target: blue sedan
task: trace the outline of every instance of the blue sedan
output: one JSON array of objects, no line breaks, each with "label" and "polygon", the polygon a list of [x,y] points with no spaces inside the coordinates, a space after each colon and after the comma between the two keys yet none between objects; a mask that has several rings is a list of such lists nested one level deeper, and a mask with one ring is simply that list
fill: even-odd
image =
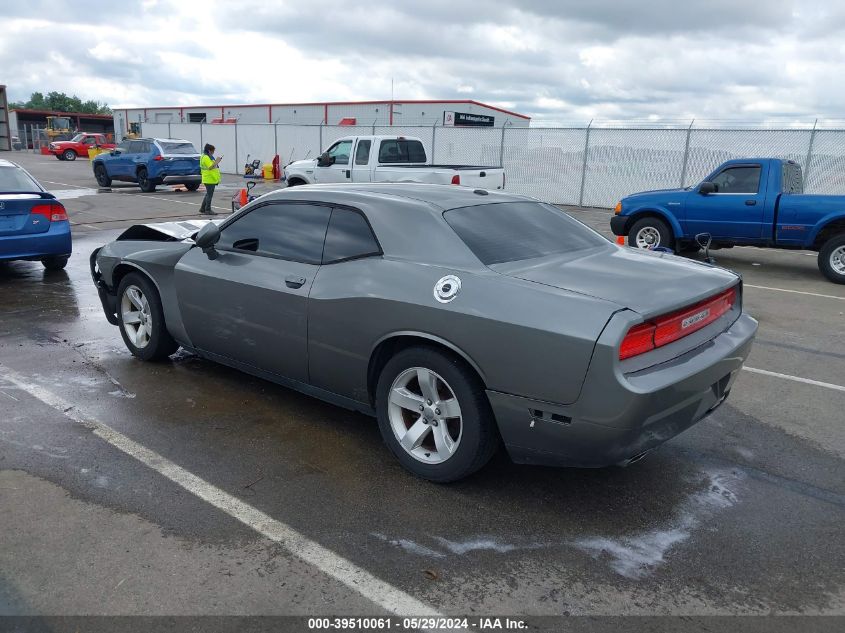
[{"label": "blue sedan", "polygon": [[71,231],[66,209],[56,198],[39,184],[32,175],[16,163],[0,158],[0,260],[40,260],[47,270],[59,270],[65,267],[72,251]]}]

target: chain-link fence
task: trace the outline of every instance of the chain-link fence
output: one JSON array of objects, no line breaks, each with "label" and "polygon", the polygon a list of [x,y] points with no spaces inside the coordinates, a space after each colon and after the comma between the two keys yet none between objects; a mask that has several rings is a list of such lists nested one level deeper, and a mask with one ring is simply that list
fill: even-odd
[{"label": "chain-link fence", "polygon": [[620,198],[638,191],[689,186],[697,183],[723,161],[735,158],[772,157],[794,160],[803,167],[806,192],[824,194],[845,194],[845,129],[798,129],[685,127],[608,127],[600,126],[537,128],[475,128],[432,126],[353,126],[250,124],[143,123],[143,135],[150,137],[184,138],[193,142],[199,148],[211,142],[224,157],[220,168],[227,173],[241,173],[245,163],[256,158],[266,163],[278,154],[282,163],[316,156],[339,138],[355,135],[381,134],[420,137],[431,163],[504,166],[507,190],[556,203],[611,208]]}]

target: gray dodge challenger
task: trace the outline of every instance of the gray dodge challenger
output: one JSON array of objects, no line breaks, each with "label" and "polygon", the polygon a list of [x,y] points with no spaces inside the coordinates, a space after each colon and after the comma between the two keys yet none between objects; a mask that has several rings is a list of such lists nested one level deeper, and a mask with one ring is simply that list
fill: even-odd
[{"label": "gray dodge challenger", "polygon": [[136,225],[90,255],[91,272],[109,322],[117,326],[130,353],[145,361],[162,360],[180,348],[346,408],[376,416],[385,443],[406,470],[437,483],[458,480],[483,467],[502,443],[515,462],[583,467],[630,463],[705,417],[725,400],[750,349],[758,323],[742,310],[742,280],[732,272],[675,256],[620,247],[553,206],[526,197],[453,186],[398,184],[300,186],[263,195],[223,221]]}]

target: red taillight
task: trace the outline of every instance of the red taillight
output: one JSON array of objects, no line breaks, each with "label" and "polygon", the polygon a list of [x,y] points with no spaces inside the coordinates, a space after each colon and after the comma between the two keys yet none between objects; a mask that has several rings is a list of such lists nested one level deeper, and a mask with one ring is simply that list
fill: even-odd
[{"label": "red taillight", "polygon": [[58,201],[53,203],[36,205],[31,209],[31,215],[40,215],[52,222],[61,221],[67,221],[68,217],[65,208]]},{"label": "red taillight", "polygon": [[156,155],[154,158],[155,161],[160,161],[164,159],[162,155]]},{"label": "red taillight", "polygon": [[461,175],[457,174],[452,177],[451,182],[452,185],[459,185],[461,184],[460,180],[460,176]]},{"label": "red taillight", "polygon": [[633,327],[629,330],[622,342],[620,349],[619,356],[620,360],[641,354],[654,349],[654,334],[656,327],[652,324],[648,323],[644,323]]},{"label": "red taillight", "polygon": [[697,331],[716,321],[733,308],[737,298],[737,291],[735,287],[720,294],[678,311],[658,317],[648,322],[632,327],[625,336],[620,347],[619,358],[623,360],[669,344]]}]

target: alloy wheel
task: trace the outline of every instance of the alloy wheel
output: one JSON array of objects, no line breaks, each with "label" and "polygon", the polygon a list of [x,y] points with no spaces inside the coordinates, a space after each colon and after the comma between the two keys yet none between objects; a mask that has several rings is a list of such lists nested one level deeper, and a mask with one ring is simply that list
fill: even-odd
[{"label": "alloy wheel", "polygon": [[130,341],[139,349],[146,347],[149,343],[152,333],[152,319],[150,305],[142,290],[137,286],[131,285],[126,288],[121,298],[121,311],[123,327]]},{"label": "alloy wheel", "polygon": [[661,238],[660,233],[655,227],[645,226],[637,232],[635,239],[636,247],[643,249],[651,249],[660,245]]},{"label": "alloy wheel", "polygon": [[429,464],[440,464],[452,457],[460,444],[463,426],[460,404],[451,387],[441,376],[427,368],[411,367],[400,373],[392,383],[389,393],[388,415],[392,431],[400,445],[410,455],[419,461]]}]

